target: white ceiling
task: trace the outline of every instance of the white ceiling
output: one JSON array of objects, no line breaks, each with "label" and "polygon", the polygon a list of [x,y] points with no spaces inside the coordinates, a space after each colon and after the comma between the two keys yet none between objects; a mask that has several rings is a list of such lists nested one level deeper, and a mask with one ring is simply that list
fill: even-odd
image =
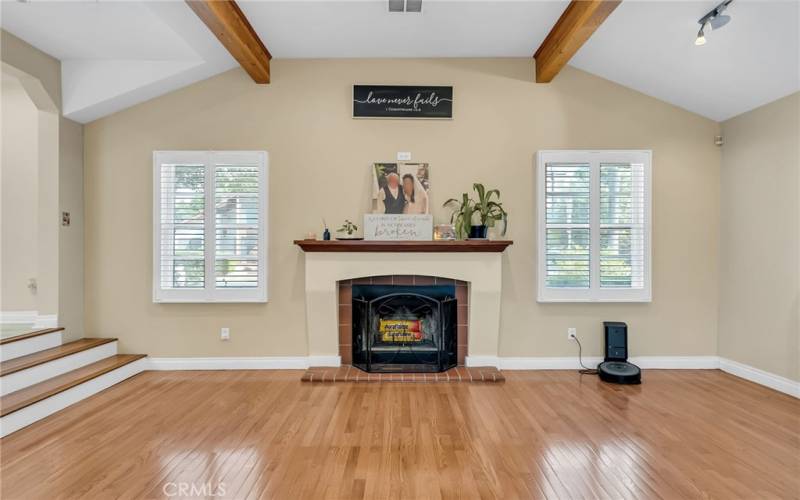
[{"label": "white ceiling", "polygon": [[[570,62],[574,66],[710,118],[720,121],[800,89],[800,0],[735,0],[729,9],[731,24],[707,36],[709,42],[700,48],[693,45],[698,19],[718,2],[625,0]],[[84,123],[232,68],[237,64],[182,0],[161,2],[30,0],[26,3],[2,1],[0,26],[62,61],[64,115]],[[422,14],[388,13],[387,0],[269,1],[242,1],[238,3],[275,58],[382,57],[530,57],[567,5],[568,1],[424,0]]]},{"label": "white ceiling", "polygon": [[624,1],[571,60],[571,65],[720,122],[800,89],[800,1],[772,1],[734,0],[726,12],[732,17],[730,23],[719,30],[706,34],[707,42],[704,46],[694,46],[694,37],[699,27],[696,21],[717,4],[717,0],[709,2],[646,2]]},{"label": "white ceiling", "polygon": [[253,1],[240,3],[242,10],[275,57],[287,58],[438,57],[530,57],[562,13],[569,1],[479,1],[423,0],[423,14],[388,12],[388,0],[352,1]]},{"label": "white ceiling", "polygon": [[233,68],[238,64],[183,1],[148,2],[107,0],[99,1],[54,1],[30,0],[26,2],[2,1],[0,8],[0,25],[4,29],[62,61],[62,92],[63,114],[69,118],[85,123]]},{"label": "white ceiling", "polygon": [[26,3],[14,1],[2,3],[3,27],[14,33],[30,37],[38,48],[61,60],[78,59],[141,59],[164,60],[198,57],[186,41],[141,2],[59,2],[34,0]]}]

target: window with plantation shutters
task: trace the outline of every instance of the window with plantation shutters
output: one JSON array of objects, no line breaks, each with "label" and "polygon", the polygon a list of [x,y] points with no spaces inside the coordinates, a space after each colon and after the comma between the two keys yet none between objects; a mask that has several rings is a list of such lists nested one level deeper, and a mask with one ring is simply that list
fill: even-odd
[{"label": "window with plantation shutters", "polygon": [[651,300],[650,242],[651,194],[651,153],[647,151],[542,151],[537,155],[539,266],[538,298],[540,302],[561,302],[622,301],[639,302]]},{"label": "window with plantation shutters", "polygon": [[159,151],[154,153],[154,266],[153,281],[155,302],[263,302],[267,300],[266,273],[267,152],[183,151]]}]

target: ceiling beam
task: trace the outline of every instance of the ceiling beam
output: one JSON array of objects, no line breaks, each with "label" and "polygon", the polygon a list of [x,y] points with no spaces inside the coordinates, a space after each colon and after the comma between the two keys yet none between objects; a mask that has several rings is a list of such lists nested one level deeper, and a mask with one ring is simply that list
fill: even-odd
[{"label": "ceiling beam", "polygon": [[572,0],[540,46],[534,54],[534,58],[536,62],[536,83],[547,83],[551,81],[619,4],[622,0]]},{"label": "ceiling beam", "polygon": [[186,0],[187,4],[206,25],[257,84],[266,84],[270,82],[270,63],[271,55],[252,27],[244,14],[234,0]]}]

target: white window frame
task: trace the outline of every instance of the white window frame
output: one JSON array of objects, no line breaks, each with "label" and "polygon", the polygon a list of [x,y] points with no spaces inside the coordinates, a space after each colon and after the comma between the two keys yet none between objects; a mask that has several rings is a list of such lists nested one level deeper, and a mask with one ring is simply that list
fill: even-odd
[{"label": "white window frame", "polygon": [[[153,151],[153,259],[152,274],[154,303],[230,303],[267,302],[268,298],[268,198],[269,194],[268,175],[268,153],[264,151]],[[205,269],[205,287],[201,289],[166,289],[161,287],[160,275],[161,267],[161,164],[205,164],[204,194],[206,207],[204,221],[205,245],[204,263]],[[259,184],[261,191],[259,198],[258,269],[258,286],[245,289],[225,289],[216,287],[215,266],[216,247],[215,238],[216,213],[215,206],[215,165],[236,162],[252,163],[257,162],[259,169]]]},{"label": "white window frame", "polygon": [[[537,185],[538,261],[537,265],[538,275],[538,302],[652,302],[652,150],[544,150],[537,153],[536,173]],[[591,188],[590,193],[590,288],[555,288],[547,287],[546,262],[546,191],[545,168],[547,163],[584,163],[590,165]],[[600,288],[600,163],[615,163],[643,164],[644,178],[644,213],[643,286],[639,288]]]}]

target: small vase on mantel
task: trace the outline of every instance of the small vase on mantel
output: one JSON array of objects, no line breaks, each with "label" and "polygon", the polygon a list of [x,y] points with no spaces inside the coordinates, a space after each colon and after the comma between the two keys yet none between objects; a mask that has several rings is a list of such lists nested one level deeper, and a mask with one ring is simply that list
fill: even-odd
[{"label": "small vase on mantel", "polygon": [[487,239],[488,227],[487,225],[472,225],[470,229],[469,235],[469,239]]},{"label": "small vase on mantel", "polygon": [[489,227],[487,233],[487,239],[493,241],[506,239],[506,234],[508,227],[508,221],[506,217],[502,217],[504,218],[499,221],[495,221],[494,225]]}]

